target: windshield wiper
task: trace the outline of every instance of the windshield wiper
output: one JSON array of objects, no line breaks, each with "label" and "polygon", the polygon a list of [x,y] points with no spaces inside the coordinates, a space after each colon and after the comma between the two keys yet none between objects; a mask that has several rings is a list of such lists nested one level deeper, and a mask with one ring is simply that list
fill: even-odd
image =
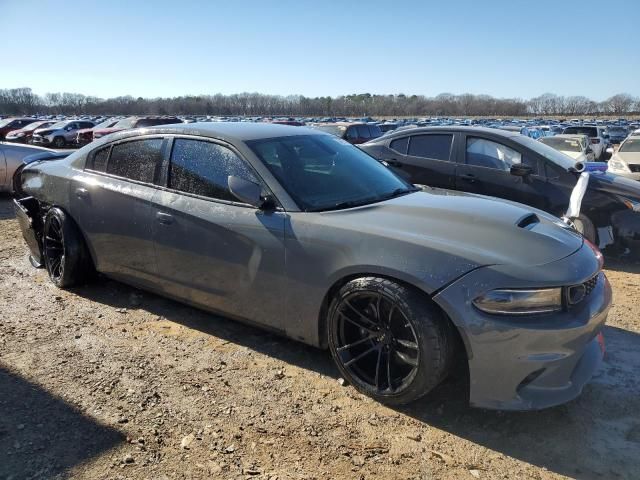
[{"label": "windshield wiper", "polygon": [[420,188],[416,187],[410,188],[399,188],[387,194],[375,197],[370,197],[365,199],[346,201],[340,202],[331,206],[308,209],[305,211],[310,212],[328,211],[352,208],[391,199],[399,196],[420,191]]},{"label": "windshield wiper", "polygon": [[412,187],[410,188],[400,188],[396,189],[388,194],[384,195],[380,197],[379,196],[380,200],[386,200],[397,197],[403,195],[416,192],[421,190],[420,188],[416,187]]}]

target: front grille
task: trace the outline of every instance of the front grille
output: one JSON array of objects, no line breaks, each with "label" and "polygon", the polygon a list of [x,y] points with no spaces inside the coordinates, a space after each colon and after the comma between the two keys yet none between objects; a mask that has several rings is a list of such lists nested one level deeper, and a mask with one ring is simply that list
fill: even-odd
[{"label": "front grille", "polygon": [[581,284],[568,287],[566,296],[568,305],[570,306],[575,305],[579,303],[588,297],[596,287],[598,283],[599,279],[599,273],[594,276],[585,282]]},{"label": "front grille", "polygon": [[630,171],[636,173],[640,172],[640,164],[628,164]]}]

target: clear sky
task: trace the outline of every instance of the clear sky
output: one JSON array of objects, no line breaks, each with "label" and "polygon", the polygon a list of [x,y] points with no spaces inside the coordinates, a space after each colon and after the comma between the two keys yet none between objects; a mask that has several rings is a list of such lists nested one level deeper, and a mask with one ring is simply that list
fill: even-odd
[{"label": "clear sky", "polygon": [[584,95],[598,101],[616,93],[640,94],[640,0],[535,0],[441,0],[437,1],[367,0],[228,0],[224,1],[160,0],[0,0],[0,30],[3,46],[0,64],[0,88],[30,86],[37,93],[68,91],[106,97],[128,94],[145,97],[250,92],[275,94],[334,95],[354,93],[396,93],[434,95],[441,93],[484,93],[499,97],[531,97],[547,92],[565,95]]}]

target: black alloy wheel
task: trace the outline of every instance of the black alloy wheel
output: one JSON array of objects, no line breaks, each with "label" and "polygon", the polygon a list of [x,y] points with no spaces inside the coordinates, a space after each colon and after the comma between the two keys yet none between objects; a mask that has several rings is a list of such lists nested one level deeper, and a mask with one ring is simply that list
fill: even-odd
[{"label": "black alloy wheel", "polygon": [[329,347],[339,369],[345,378],[358,390],[384,403],[398,405],[408,403],[425,395],[447,375],[452,361],[453,342],[449,323],[438,308],[421,292],[388,279],[372,277],[367,277],[350,281],[340,289],[329,310]]}]

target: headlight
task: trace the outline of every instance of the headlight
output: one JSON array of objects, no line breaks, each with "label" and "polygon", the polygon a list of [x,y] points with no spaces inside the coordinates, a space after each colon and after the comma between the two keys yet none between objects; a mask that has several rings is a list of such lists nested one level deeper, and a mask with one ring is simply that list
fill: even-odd
[{"label": "headlight", "polygon": [[531,289],[527,290],[513,289],[505,289],[493,290],[475,299],[473,303],[477,308],[486,313],[497,314],[522,315],[548,313],[562,310],[562,288],[550,288],[548,289]]},{"label": "headlight", "polygon": [[622,162],[617,160],[612,160],[614,161],[609,161],[608,166],[609,170],[615,171],[630,172],[630,170],[626,164]]},{"label": "headlight", "polygon": [[633,200],[623,197],[619,197],[626,207],[636,212],[640,212],[640,202],[635,200]]},{"label": "headlight", "polygon": [[24,132],[20,132],[16,134],[15,133],[15,137],[20,138],[26,135],[25,134]]}]

